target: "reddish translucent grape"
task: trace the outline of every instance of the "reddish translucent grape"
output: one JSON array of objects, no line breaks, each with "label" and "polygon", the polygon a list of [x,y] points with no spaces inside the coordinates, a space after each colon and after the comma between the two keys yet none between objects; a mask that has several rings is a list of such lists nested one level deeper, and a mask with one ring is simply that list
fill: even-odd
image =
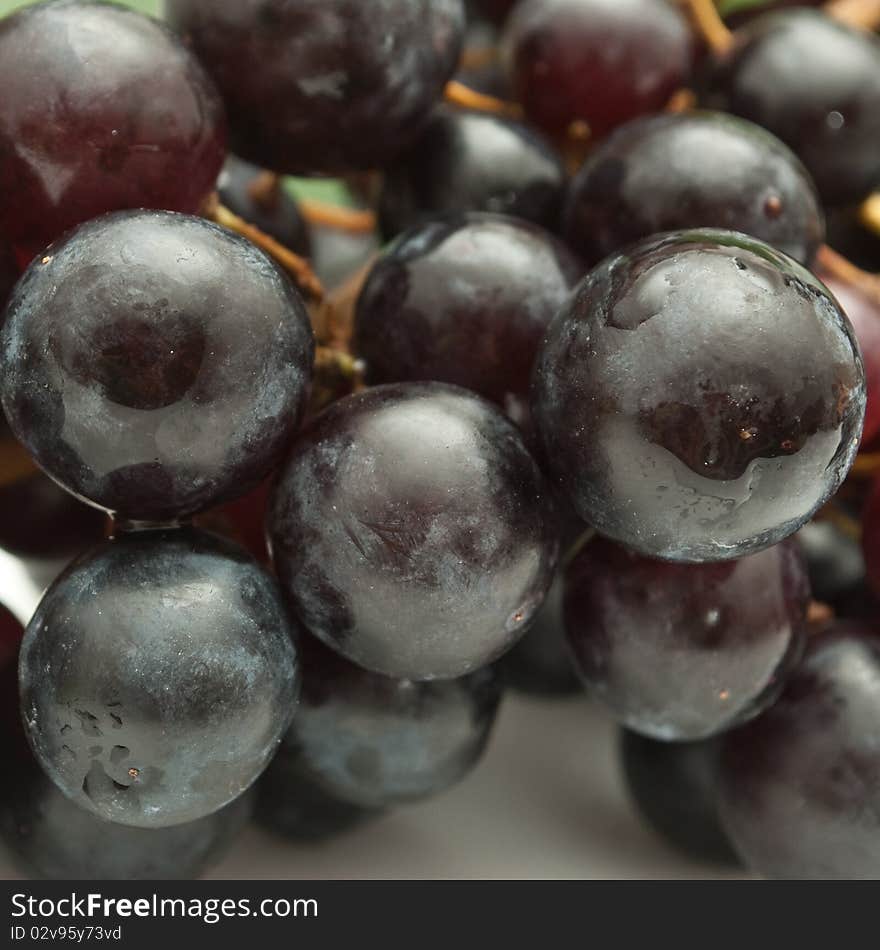
[{"label": "reddish translucent grape", "polygon": [[785,145],[761,128],[743,120],[719,113],[698,112],[637,119],[619,128],[594,150],[570,187],[564,216],[564,236],[590,265],[637,240],[661,232],[700,227],[718,227],[750,234],[772,245],[805,264],[811,263],[824,237],[823,216],[813,184],[801,163]]},{"label": "reddish translucent grape", "polygon": [[2,331],[3,403],[11,428],[39,463],[60,484],[84,500],[126,519],[162,521],[184,516],[248,492],[277,465],[296,430],[309,395],[314,345],[308,315],[296,290],[264,254],[247,241],[200,218],[164,212],[117,212],[80,226],[36,259],[17,286]]},{"label": "reddish translucent grape", "polygon": [[693,36],[684,15],[672,4],[655,0],[522,0],[506,23],[504,42],[513,89],[531,121],[554,137],[564,136],[572,122],[586,122],[593,136],[599,137],[631,118],[660,110],[674,92],[687,83],[694,52]]},{"label": "reddish translucent grape", "polygon": [[546,329],[584,270],[563,244],[541,228],[515,219],[482,214],[468,214],[429,221],[404,233],[373,266],[356,305],[355,350],[367,363],[368,380],[375,383],[436,380],[469,388],[501,405],[516,422],[525,422],[530,376],[535,356]]},{"label": "reddish translucent grape", "polygon": [[851,322],[859,345],[865,369],[867,399],[862,441],[869,444],[880,432],[880,303],[854,285],[821,270],[817,274],[833,294]]},{"label": "reddish translucent grape", "polygon": [[875,146],[880,130],[880,40],[868,31],[848,27],[820,11],[805,9],[771,13],[758,18],[737,31],[733,49],[718,63],[710,78],[704,99],[715,107],[749,119],[769,129],[795,151],[809,170],[826,204],[857,203],[880,182],[880,154]]},{"label": "reddish translucent grape", "polygon": [[189,51],[164,26],[137,13],[108,4],[59,0],[23,8],[0,22],[0,234],[31,256],[70,227],[108,211],[141,207],[195,212],[213,188],[225,154],[225,118],[218,91]]},{"label": "reddish translucent grape", "polygon": [[760,717],[725,737],[721,763],[721,812],[723,823],[741,857],[751,868],[766,877],[784,879],[876,879],[880,865],[880,641],[872,630],[840,623],[827,632],[812,639],[806,657],[789,680],[779,701]]},{"label": "reddish translucent grape", "polygon": [[552,324],[537,361],[532,407],[547,463],[580,517],[606,535],[646,555],[684,561],[725,560],[766,548],[798,530],[840,486],[858,449],[865,404],[864,372],[851,326],[828,291],[810,272],[764,243],[740,234],[710,230],[680,232],[648,239],[596,267]]},{"label": "reddish translucent grape", "polygon": [[382,167],[415,136],[456,66],[464,34],[464,12],[461,0],[237,0],[233,3],[210,0],[166,0],[166,17],[185,37],[218,84],[228,110],[233,151],[255,164],[283,172],[338,172]]},{"label": "reddish translucent grape", "polygon": [[799,654],[809,594],[806,566],[797,546],[789,542],[736,561],[701,564],[675,564],[642,557],[601,538],[588,543],[567,569],[565,584],[565,623],[576,666],[591,694],[606,704],[620,722],[639,733],[665,740],[695,740],[714,735],[751,716],[774,699],[785,671]]},{"label": "reddish translucent grape", "polygon": [[433,382],[379,386],[333,404],[306,428],[294,446],[276,488],[268,518],[272,549],[279,580],[307,629],[350,660],[373,671],[400,678],[429,679],[461,676],[500,657],[529,627],[550,585],[557,551],[555,512],[538,467],[526,450],[518,431],[495,407],[463,389]]}]

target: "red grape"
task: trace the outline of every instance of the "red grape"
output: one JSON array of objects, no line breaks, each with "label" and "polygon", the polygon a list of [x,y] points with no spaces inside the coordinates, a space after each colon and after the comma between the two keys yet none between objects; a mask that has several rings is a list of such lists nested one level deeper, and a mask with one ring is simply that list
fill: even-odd
[{"label": "red grape", "polygon": [[865,369],[867,396],[866,411],[862,439],[864,444],[870,443],[880,432],[880,305],[857,287],[841,278],[821,270],[817,274],[833,294],[851,322],[860,347]]},{"label": "red grape", "polygon": [[218,92],[193,56],[166,27],[137,13],[105,3],[60,1],[28,6],[0,22],[0,233],[28,258],[71,227],[107,211],[142,207],[195,212],[214,186],[225,152],[225,118]]},{"label": "red grape", "polygon": [[586,122],[594,136],[600,137],[626,120],[661,109],[674,91],[686,84],[692,64],[695,46],[688,23],[681,12],[663,0],[522,0],[506,23],[504,45],[515,96],[523,105],[529,119],[552,136],[563,136],[573,121]]}]

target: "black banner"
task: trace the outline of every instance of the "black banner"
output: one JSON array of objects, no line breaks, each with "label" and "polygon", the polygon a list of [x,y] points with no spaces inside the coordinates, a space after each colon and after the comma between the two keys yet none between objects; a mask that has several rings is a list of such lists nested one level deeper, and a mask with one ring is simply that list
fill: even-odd
[{"label": "black banner", "polygon": [[[384,947],[444,943],[452,950],[490,938],[493,947],[500,938],[527,937],[539,950],[573,942],[601,948],[674,939],[678,944],[731,942],[745,948],[761,941],[766,917],[779,915],[786,902],[798,909],[785,923],[787,938],[793,938],[795,923],[819,934],[811,917],[827,904],[802,891],[815,886],[741,882],[310,882],[306,881],[71,883],[0,881],[0,896],[5,912],[0,917],[0,946],[32,950],[49,944],[161,949],[162,940],[170,947],[234,941],[236,947],[270,948],[266,941],[285,940],[283,946],[310,945],[333,938]],[[847,894],[869,907],[876,887],[849,886],[834,888],[836,899]]]}]

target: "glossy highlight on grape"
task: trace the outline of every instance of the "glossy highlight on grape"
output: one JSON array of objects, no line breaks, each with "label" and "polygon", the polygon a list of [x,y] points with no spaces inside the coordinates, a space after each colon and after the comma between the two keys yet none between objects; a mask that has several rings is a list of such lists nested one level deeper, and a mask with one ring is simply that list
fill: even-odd
[{"label": "glossy highlight on grape", "polygon": [[277,574],[302,623],[309,631],[350,660],[370,670],[390,676],[420,680],[459,677],[497,659],[526,632],[550,585],[558,547],[553,505],[540,472],[516,429],[495,407],[465,390],[435,382],[379,386],[339,401],[319,415],[302,433],[282,470],[269,513],[269,531]]},{"label": "glossy highlight on grape", "polygon": [[224,108],[216,88],[190,51],[163,25],[133,11],[104,3],[57,0],[23,8],[0,22],[0,233],[29,258],[71,227],[105,212],[123,209],[155,208],[194,213],[211,191],[225,156],[226,132]]},{"label": "glossy highlight on grape", "polygon": [[0,337],[3,405],[12,430],[41,466],[60,484],[84,500],[125,519],[166,522],[243,494],[258,484],[281,459],[305,409],[311,380],[314,345],[308,314],[298,293],[269,259],[249,242],[200,218],[163,212],[116,212],[80,226],[34,261],[15,290]]},{"label": "glossy highlight on grape", "polygon": [[685,561],[729,560],[773,545],[799,529],[840,486],[858,449],[865,408],[864,370],[852,328],[830,293],[811,273],[770,246],[741,234],[701,229],[650,238],[605,261],[586,278],[552,324],[536,365],[531,407],[556,481],[583,519],[605,535],[648,556]]},{"label": "glossy highlight on grape", "polygon": [[19,669],[22,712],[29,741],[42,768],[69,799],[103,819],[141,828],[160,828],[196,820],[214,812],[242,794],[268,764],[293,716],[299,687],[298,663],[292,640],[295,630],[275,583],[241,548],[202,531],[137,531],[97,548],[71,565],[49,589],[28,626],[22,646]]}]

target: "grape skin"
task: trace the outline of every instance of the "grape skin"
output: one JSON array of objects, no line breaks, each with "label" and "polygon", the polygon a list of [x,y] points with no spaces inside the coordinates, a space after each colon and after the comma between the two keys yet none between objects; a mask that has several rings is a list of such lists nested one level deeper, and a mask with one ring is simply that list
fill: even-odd
[{"label": "grape skin", "polygon": [[21,650],[19,670],[22,710],[29,740],[40,766],[74,803],[107,820],[142,828],[159,828],[196,820],[218,810],[244,792],[266,767],[293,715],[299,684],[298,660],[291,641],[295,631],[274,581],[242,549],[202,531],[137,531],[95,549],[69,567],[49,589],[28,626]]},{"label": "grape skin", "polygon": [[266,256],[247,241],[200,218],[162,212],[144,211],[109,214],[79,227],[49,249],[29,267],[11,299],[0,338],[3,406],[12,430],[47,473],[80,498],[125,519],[163,521],[182,517],[245,493],[259,483],[280,460],[305,410],[311,379],[314,343],[308,316],[299,294]]},{"label": "grape skin", "polygon": [[397,678],[426,679],[459,677],[496,659],[525,632],[549,589],[557,552],[554,509],[541,475],[515,428],[494,407],[464,390],[435,382],[379,386],[331,405],[303,431],[281,473],[269,511],[269,533],[278,577],[305,627],[335,650],[366,669]]},{"label": "grape skin", "polygon": [[367,362],[367,379],[372,383],[436,380],[469,388],[500,405],[518,423],[526,422],[529,384],[534,358],[549,324],[583,273],[581,264],[564,245],[538,226],[502,216],[473,213],[443,217],[417,226],[403,234],[372,267],[357,303],[355,319],[355,351]]},{"label": "grape skin", "polygon": [[580,692],[580,684],[575,672],[565,635],[563,615],[563,575],[560,569],[555,577],[544,603],[538,612],[528,632],[502,659],[500,663],[506,684],[520,692],[540,696],[563,696]]},{"label": "grape skin", "polygon": [[220,810],[195,821],[168,828],[136,828],[105,821],[75,804],[63,795],[35,763],[17,768],[15,782],[7,784],[0,795],[0,837],[26,872],[35,878],[61,880],[178,880],[198,877],[219,861],[248,820],[253,802],[252,794],[247,793]]},{"label": "grape skin", "polygon": [[516,100],[522,103],[528,119],[552,137],[564,138],[572,122],[586,122],[594,140],[636,116],[659,111],[677,89],[686,85],[694,53],[694,41],[686,19],[672,4],[650,0],[522,0],[507,19],[502,44]]},{"label": "grape skin", "polygon": [[22,250],[26,260],[72,226],[109,211],[132,208],[156,208],[194,213],[212,190],[225,155],[226,127],[223,106],[216,88],[191,54],[165,26],[134,12],[107,4],[59,1],[26,7],[0,21],[0,235]]},{"label": "grape skin", "polygon": [[536,365],[531,408],[549,466],[580,517],[605,535],[648,556],[685,561],[726,560],[767,548],[798,530],[840,486],[857,451],[865,406],[864,371],[851,326],[823,285],[799,264],[757,240],[724,231],[700,230],[653,237],[598,265],[552,323]]},{"label": "grape skin", "polygon": [[233,152],[258,165],[284,173],[338,173],[384,166],[416,135],[456,67],[466,23],[461,0],[238,0],[234,3],[219,3],[214,0],[166,0],[166,18],[188,41],[219,86],[229,114]]},{"label": "grape skin", "polygon": [[660,742],[622,728],[619,743],[622,766],[630,795],[645,820],[664,838],[685,853],[703,861],[728,865],[737,864],[738,860],[721,825],[718,809],[718,763],[720,745],[717,739],[694,742]]},{"label": "grape skin", "polygon": [[726,736],[721,759],[721,817],[728,834],[747,865],[766,877],[782,879],[875,879],[880,871],[880,643],[873,631],[857,625],[840,623],[812,640],[804,661],[789,680],[780,700],[759,718]]},{"label": "grape skin", "polygon": [[880,157],[875,146],[880,130],[880,41],[868,31],[847,27],[819,10],[801,9],[768,14],[752,21],[736,33],[737,42],[711,73],[702,98],[707,104],[743,117],[769,129],[797,153],[810,172],[826,205],[839,205],[861,201],[880,181]]},{"label": "grape skin", "polygon": [[865,418],[862,437],[863,444],[869,444],[880,432],[880,306],[856,287],[820,270],[818,275],[845,312],[853,327],[865,367],[867,398]]},{"label": "grape skin", "polygon": [[601,538],[588,543],[566,570],[564,612],[567,635],[577,669],[592,696],[605,703],[617,720],[631,729],[655,739],[692,741],[710,737],[756,714],[776,697],[784,673],[800,655],[810,591],[805,564],[798,548],[791,541],[736,561],[704,564],[675,564],[642,557]]},{"label": "grape skin", "polygon": [[[429,682],[394,679],[361,669],[309,637],[301,642],[303,685],[299,709],[278,753],[303,779],[335,800],[367,809],[378,809],[419,800],[440,792],[460,781],[482,756],[492,728],[501,696],[500,676],[490,667],[461,678]],[[294,794],[298,785],[291,783]]]},{"label": "grape skin", "polygon": [[795,154],[766,131],[746,121],[719,113],[696,112],[688,114],[654,116],[635,120],[619,128],[593,152],[570,186],[565,209],[563,230],[567,242],[591,265],[631,243],[657,233],[699,227],[718,227],[750,234],[778,248],[803,264],[810,265],[824,238],[823,214],[812,181]]},{"label": "grape skin", "polygon": [[542,137],[527,126],[496,115],[438,107],[415,142],[391,165],[385,169],[380,204],[380,223],[383,234],[388,239],[437,215],[481,211],[520,217],[553,230],[557,229],[566,177],[561,158]]}]

